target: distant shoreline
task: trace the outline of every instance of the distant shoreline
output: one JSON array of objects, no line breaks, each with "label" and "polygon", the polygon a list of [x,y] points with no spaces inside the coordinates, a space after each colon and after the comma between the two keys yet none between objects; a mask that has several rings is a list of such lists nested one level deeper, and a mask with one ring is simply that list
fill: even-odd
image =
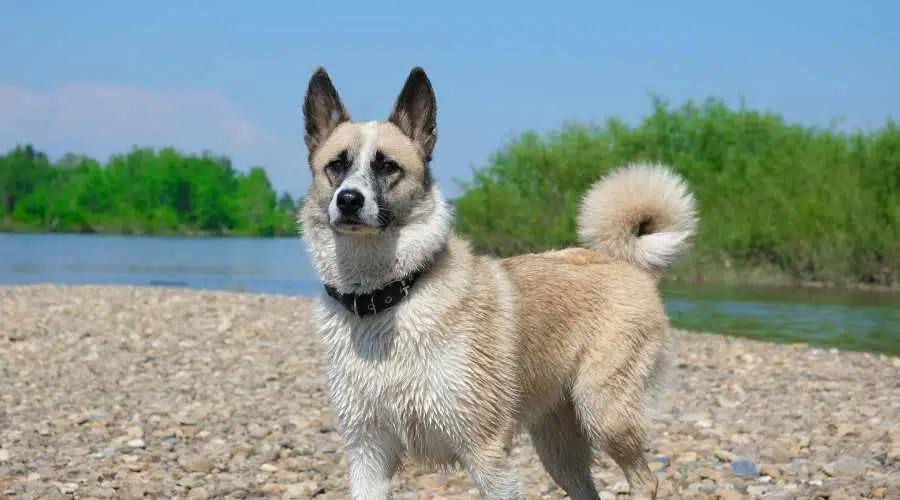
[{"label": "distant shoreline", "polygon": [[[825,289],[837,291],[884,293],[900,293],[900,283],[888,285],[861,283],[849,283],[821,282],[806,280],[798,281],[770,269],[747,269],[742,272],[725,274],[718,268],[698,272],[694,269],[685,269],[677,264],[670,274],[664,278],[663,284],[700,285],[710,285],[734,287],[750,286],[783,289],[791,288],[812,289]],[[84,231],[48,231],[39,229],[16,227],[0,224],[0,235],[65,236],[108,236],[158,238],[255,239],[294,239],[302,237],[300,232],[263,235],[249,233],[189,231],[157,232]]]},{"label": "distant shoreline", "polygon": [[296,238],[299,234],[277,233],[272,235],[243,232],[219,232],[196,230],[149,232],[133,231],[125,232],[112,230],[94,229],[82,231],[65,230],[55,231],[49,231],[43,228],[17,227],[0,224],[0,234],[25,235],[67,235],[90,236],[156,237],[164,238],[169,237],[194,238],[258,238],[263,239]]}]

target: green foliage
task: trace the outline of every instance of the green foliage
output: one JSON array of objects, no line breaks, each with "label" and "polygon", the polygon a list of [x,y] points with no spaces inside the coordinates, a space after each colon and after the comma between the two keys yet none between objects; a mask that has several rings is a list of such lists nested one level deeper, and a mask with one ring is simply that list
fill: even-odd
[{"label": "green foliage", "polygon": [[30,145],[17,146],[0,158],[0,230],[84,232],[279,236],[296,234],[297,228],[295,215],[298,205],[287,192],[278,198],[264,170],[257,166],[246,173],[237,172],[226,158],[209,155],[185,155],[171,148],[158,150],[137,148],[126,154],[113,156],[104,166],[92,158],[68,154],[56,163]]},{"label": "green foliage", "polygon": [[778,115],[745,109],[731,109],[719,100],[709,100],[699,105],[690,101],[676,109],[655,98],[653,113],[634,128],[612,118],[602,126],[568,124],[560,131],[544,136],[526,132],[491,157],[486,168],[474,171],[474,180],[462,186],[468,190],[456,202],[458,230],[471,239],[478,250],[503,255],[575,244],[575,215],[581,195],[600,175],[612,168],[632,161],[659,161],[670,165],[687,178],[698,199],[702,223],[693,250],[676,272],[691,274],[693,279],[721,279],[724,274],[764,270],[796,281],[895,284],[900,276],[900,129],[892,120],[876,131],[848,133],[790,124]]}]

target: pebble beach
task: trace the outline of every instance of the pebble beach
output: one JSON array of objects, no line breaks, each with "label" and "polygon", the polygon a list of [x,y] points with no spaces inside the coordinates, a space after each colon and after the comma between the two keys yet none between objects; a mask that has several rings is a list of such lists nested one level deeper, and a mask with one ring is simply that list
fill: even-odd
[{"label": "pebble beach", "polygon": [[[0,287],[0,492],[3,498],[187,498],[346,498],[346,464],[335,420],[327,404],[324,357],[318,340],[309,328],[309,301],[303,298],[151,287],[38,285]],[[660,481],[660,499],[819,499],[868,498],[900,499],[900,358],[676,331],[677,358],[668,389],[654,409],[646,453]],[[395,477],[395,498],[478,498],[465,473],[430,473],[410,464]],[[519,437],[511,458],[520,470],[525,498],[565,498],[541,467],[526,436]],[[594,469],[603,500],[624,498],[627,487],[621,472],[603,456]]]}]

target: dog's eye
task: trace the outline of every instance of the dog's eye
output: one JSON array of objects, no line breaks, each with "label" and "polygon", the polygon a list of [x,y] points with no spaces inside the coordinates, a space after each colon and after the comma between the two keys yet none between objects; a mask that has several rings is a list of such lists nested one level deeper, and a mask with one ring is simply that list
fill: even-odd
[{"label": "dog's eye", "polygon": [[379,172],[385,175],[389,175],[394,173],[400,170],[399,164],[394,161],[389,159],[385,159],[380,163],[378,168]]},{"label": "dog's eye", "polygon": [[327,164],[325,168],[326,172],[332,175],[338,174],[344,170],[345,164],[344,160],[340,158],[331,161]]}]

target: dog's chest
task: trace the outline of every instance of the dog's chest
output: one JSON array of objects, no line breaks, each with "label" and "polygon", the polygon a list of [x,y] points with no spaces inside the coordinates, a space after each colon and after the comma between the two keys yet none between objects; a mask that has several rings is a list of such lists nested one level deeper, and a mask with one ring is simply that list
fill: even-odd
[{"label": "dog's chest", "polygon": [[359,321],[342,314],[325,314],[321,326],[329,363],[329,379],[332,403],[340,417],[351,425],[364,425],[367,420],[387,426],[413,454],[432,456],[440,453],[449,440],[455,440],[459,423],[459,397],[468,382],[467,344],[459,341],[450,341],[435,330],[428,318],[420,317],[418,321]]}]

